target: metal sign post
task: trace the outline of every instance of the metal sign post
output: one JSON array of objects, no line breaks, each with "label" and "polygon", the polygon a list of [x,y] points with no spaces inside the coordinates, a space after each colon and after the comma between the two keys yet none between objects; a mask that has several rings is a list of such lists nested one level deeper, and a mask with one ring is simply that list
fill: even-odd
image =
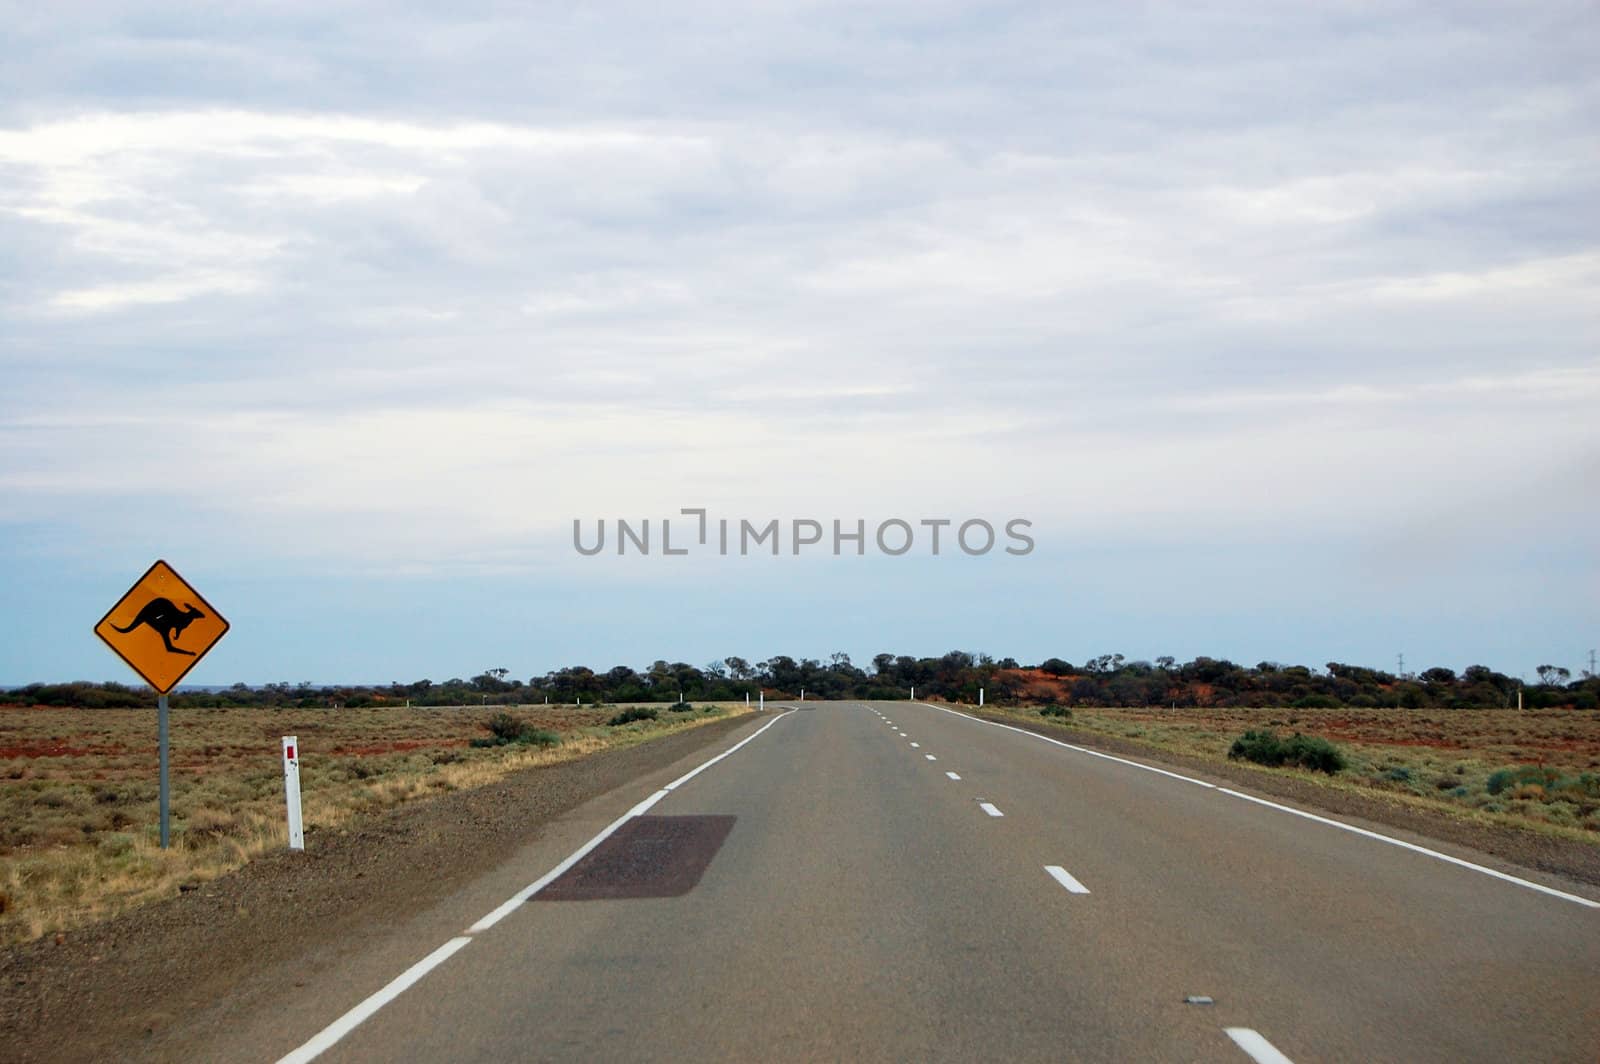
[{"label": "metal sign post", "polygon": [[169,711],[168,696],[164,693],[158,697],[159,791],[159,830],[160,846],[163,850],[169,847],[170,837],[169,739]]}]

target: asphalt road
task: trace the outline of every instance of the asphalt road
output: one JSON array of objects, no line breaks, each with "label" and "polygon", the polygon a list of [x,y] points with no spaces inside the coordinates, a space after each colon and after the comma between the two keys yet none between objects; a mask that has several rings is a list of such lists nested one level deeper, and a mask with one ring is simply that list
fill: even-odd
[{"label": "asphalt road", "polygon": [[[513,863],[436,913],[397,915],[396,941],[383,952],[331,956],[307,975],[303,998],[233,1030],[213,1051],[220,1057],[328,1061],[694,1060],[985,1061],[1597,1061],[1600,1051],[1600,909],[1207,787],[922,705],[817,703],[733,735],[746,744],[664,794],[660,790],[709,754],[581,809]],[[610,822],[654,801],[531,901],[526,891]],[[405,990],[386,983],[428,957],[436,962]],[[1517,876],[1578,895],[1595,893],[1520,871]]]}]

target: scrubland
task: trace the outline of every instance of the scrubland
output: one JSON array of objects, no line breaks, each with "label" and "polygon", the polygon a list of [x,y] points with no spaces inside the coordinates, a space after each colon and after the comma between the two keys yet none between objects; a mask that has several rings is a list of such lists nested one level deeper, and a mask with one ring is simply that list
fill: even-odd
[{"label": "scrubland", "polygon": [[[172,846],[159,848],[156,711],[152,710],[0,707],[0,943],[24,941],[91,922],[142,902],[197,886],[287,842],[280,737],[298,736],[307,845],[356,818],[453,790],[476,787],[525,768],[575,759],[604,749],[628,745],[746,711],[743,704],[661,709],[658,717],[612,725],[619,707],[534,706],[477,708],[177,709],[171,715]],[[538,740],[495,744],[487,725],[493,713],[509,711]]]},{"label": "scrubland", "polygon": [[1448,815],[1516,826],[1600,844],[1600,711],[1567,709],[1269,709],[1233,707],[1097,708],[1073,706],[1067,716],[1048,716],[1033,708],[990,708],[993,714],[1132,741],[1152,749],[1223,762],[1233,742],[1247,731],[1269,730],[1287,738],[1296,733],[1328,740],[1344,755],[1346,766],[1332,776],[1300,769],[1251,766],[1255,771],[1294,774],[1333,788],[1380,794],[1403,803]]}]

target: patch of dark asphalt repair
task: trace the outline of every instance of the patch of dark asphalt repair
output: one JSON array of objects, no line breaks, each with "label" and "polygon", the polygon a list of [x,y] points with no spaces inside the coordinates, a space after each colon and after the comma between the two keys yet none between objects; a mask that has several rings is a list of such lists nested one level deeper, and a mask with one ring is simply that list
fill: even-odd
[{"label": "patch of dark asphalt repair", "polygon": [[693,889],[726,839],[736,818],[731,815],[701,815],[693,816],[641,816],[629,821],[550,885],[533,897],[534,901],[573,901],[683,896]]}]

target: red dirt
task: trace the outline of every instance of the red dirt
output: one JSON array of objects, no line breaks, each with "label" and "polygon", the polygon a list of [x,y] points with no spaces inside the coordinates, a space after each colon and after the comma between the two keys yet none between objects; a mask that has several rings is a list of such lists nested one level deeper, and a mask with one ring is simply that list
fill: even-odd
[{"label": "red dirt", "polygon": [[1073,677],[1056,677],[1037,669],[1017,669],[1015,670],[1002,670],[996,675],[1016,678],[1021,683],[1020,694],[1029,699],[1053,694],[1057,699],[1064,701],[1068,699]]},{"label": "red dirt", "polygon": [[1448,740],[1378,738],[1353,732],[1330,731],[1320,733],[1328,738],[1342,741],[1373,745],[1446,749],[1468,749],[1467,744]]},{"label": "red dirt", "polygon": [[356,746],[346,746],[336,747],[330,751],[330,756],[369,756],[423,749],[466,746],[468,741],[464,739],[439,739],[435,740],[405,740]]},{"label": "red dirt", "polygon": [[7,759],[55,757],[116,756],[126,753],[125,748],[116,746],[77,747],[69,746],[62,742],[48,742],[0,747],[0,759]]}]

